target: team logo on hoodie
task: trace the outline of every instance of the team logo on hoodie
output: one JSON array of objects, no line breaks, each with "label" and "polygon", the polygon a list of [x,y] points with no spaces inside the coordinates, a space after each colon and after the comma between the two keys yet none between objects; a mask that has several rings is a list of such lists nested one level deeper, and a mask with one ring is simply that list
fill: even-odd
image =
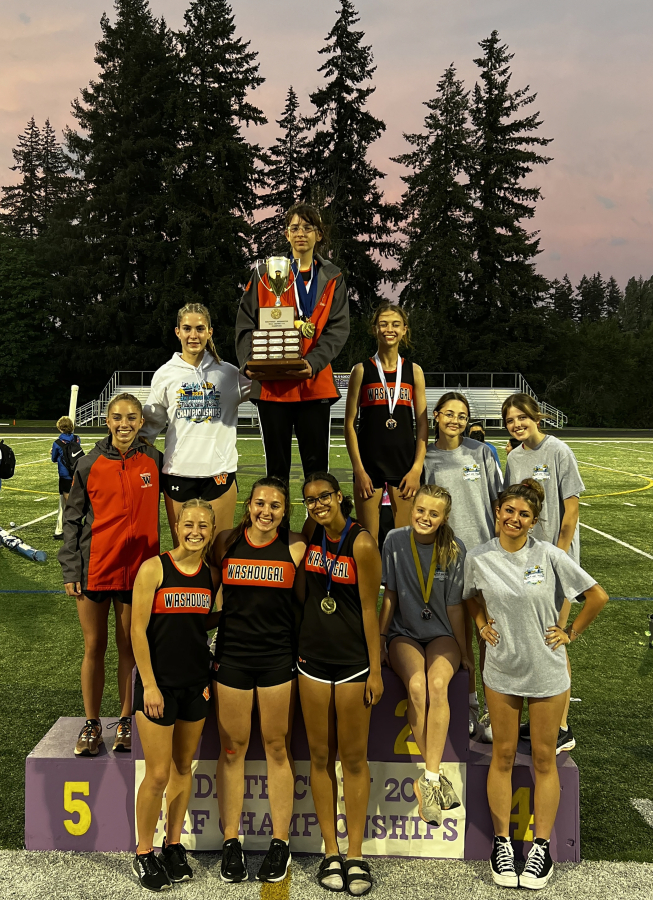
[{"label": "team logo on hoodie", "polygon": [[177,418],[189,419],[193,422],[199,423],[221,418],[220,391],[216,390],[214,384],[210,382],[182,382],[181,386],[177,393]]}]

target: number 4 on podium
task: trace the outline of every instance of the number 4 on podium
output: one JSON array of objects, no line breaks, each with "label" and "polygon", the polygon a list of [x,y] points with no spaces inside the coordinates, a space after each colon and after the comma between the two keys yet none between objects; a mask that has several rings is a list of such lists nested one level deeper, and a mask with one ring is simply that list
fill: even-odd
[{"label": "number 4 on podium", "polygon": [[516,825],[513,837],[513,840],[520,841],[534,841],[534,835],[531,827],[534,823],[534,816],[531,812],[531,787],[520,787],[514,792],[511,803],[511,810],[517,809],[517,813],[511,813],[510,822]]}]

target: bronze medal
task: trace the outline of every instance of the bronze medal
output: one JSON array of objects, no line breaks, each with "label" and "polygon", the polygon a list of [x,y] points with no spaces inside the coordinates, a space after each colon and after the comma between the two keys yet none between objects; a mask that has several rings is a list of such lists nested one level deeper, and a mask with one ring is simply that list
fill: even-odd
[{"label": "bronze medal", "polygon": [[330,615],[336,612],[336,602],[331,596],[327,595],[327,596],[323,598],[320,605],[322,610],[326,615]]},{"label": "bronze medal", "polygon": [[397,426],[397,422],[395,419],[391,417],[386,422],[386,427],[390,430],[394,430]]}]

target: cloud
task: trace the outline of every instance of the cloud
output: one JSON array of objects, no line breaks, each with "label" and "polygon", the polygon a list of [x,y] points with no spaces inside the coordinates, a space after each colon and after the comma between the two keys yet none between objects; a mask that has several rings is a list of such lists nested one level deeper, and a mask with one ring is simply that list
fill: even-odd
[{"label": "cloud", "polygon": [[610,198],[604,197],[600,195],[597,195],[597,199],[601,204],[603,206],[607,209],[611,209],[615,208],[616,204]]},{"label": "cloud", "polygon": [[25,13],[20,13],[18,17],[21,22],[26,25],[30,23],[31,21],[31,17]]},{"label": "cloud", "polygon": [[558,261],[562,259],[562,254],[558,251],[551,251],[548,255],[550,260],[554,261]]},{"label": "cloud", "polygon": [[622,246],[628,243],[627,239],[620,237],[614,237],[609,241],[610,246],[616,247],[618,246]]}]

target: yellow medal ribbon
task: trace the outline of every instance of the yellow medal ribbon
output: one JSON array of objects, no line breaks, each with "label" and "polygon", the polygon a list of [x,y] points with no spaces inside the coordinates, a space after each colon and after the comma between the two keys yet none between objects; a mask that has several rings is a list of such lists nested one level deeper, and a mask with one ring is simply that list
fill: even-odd
[{"label": "yellow medal ribbon", "polygon": [[437,566],[437,547],[434,540],[432,555],[427,582],[425,586],[423,573],[417,549],[413,531],[411,530],[410,540],[411,544],[411,548],[423,598],[425,604],[428,604],[432,588],[435,573]]}]

